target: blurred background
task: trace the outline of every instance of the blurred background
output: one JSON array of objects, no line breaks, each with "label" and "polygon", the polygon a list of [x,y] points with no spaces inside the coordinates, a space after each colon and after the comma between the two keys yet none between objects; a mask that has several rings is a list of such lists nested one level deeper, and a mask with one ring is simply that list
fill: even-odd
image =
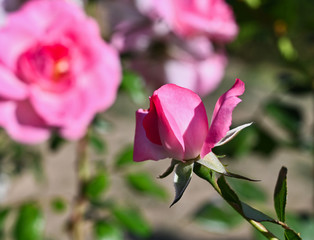
[{"label": "blurred background", "polygon": [[[169,160],[134,163],[132,159],[132,145],[135,128],[135,111],[140,108],[149,108],[149,97],[155,89],[166,82],[177,83],[190,88],[200,94],[210,117],[219,96],[229,89],[237,77],[246,83],[246,91],[233,114],[233,127],[254,121],[252,126],[244,130],[231,142],[214,150],[217,155],[227,155],[221,160],[231,171],[262,181],[254,183],[231,179],[227,180],[244,201],[274,217],[273,194],[279,170],[283,166],[288,167],[287,223],[300,233],[304,240],[312,240],[314,232],[314,151],[313,144],[314,122],[314,3],[309,0],[241,0],[225,1],[232,9],[238,29],[230,35],[222,33],[211,37],[210,42],[199,35],[197,39],[189,40],[168,30],[140,5],[140,1],[114,0],[92,0],[84,2],[76,1],[100,26],[103,39],[119,49],[123,70],[123,78],[116,101],[109,110],[96,116],[90,126],[88,145],[93,176],[85,190],[91,204],[86,214],[88,239],[125,239],[186,240],[225,239],[258,240],[263,238],[216,194],[209,184],[194,176],[181,201],[169,209],[174,195],[173,176],[163,179],[156,179],[169,165]],[[9,138],[4,129],[0,133],[0,239],[64,240],[69,238],[66,231],[67,221],[70,215],[73,200],[78,191],[75,162],[77,143],[65,140],[54,134],[47,142],[32,146],[19,144]],[[18,10],[25,1],[9,0],[2,2],[1,19],[5,22],[6,15]],[[270,229],[279,236],[283,236],[280,228],[269,225]]]}]

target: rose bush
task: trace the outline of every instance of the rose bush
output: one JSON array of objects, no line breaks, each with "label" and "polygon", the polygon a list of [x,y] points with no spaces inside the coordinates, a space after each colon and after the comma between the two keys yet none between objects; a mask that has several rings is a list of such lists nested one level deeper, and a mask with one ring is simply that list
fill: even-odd
[{"label": "rose bush", "polygon": [[183,88],[173,84],[168,84],[163,86],[154,92],[150,99],[150,108],[147,110],[139,109],[136,113],[136,127],[134,145],[134,161],[154,160],[158,160],[169,157],[174,159],[183,161],[198,158],[202,158],[211,152],[212,148],[220,142],[228,134],[232,119],[232,111],[241,100],[237,97],[244,93],[244,83],[238,78],[232,88],[222,95],[218,100],[215,106],[210,127],[208,127],[208,120],[203,102],[198,95],[188,89]]},{"label": "rose bush", "polygon": [[52,130],[58,130],[63,137],[70,139],[77,139],[84,135],[87,127],[96,113],[107,109],[115,99],[120,79],[120,65],[118,55],[115,50],[102,40],[96,22],[86,16],[82,10],[74,4],[64,0],[34,0],[27,3],[18,11],[9,15],[5,26],[0,31],[0,124],[14,140],[26,143],[37,143],[48,138]]},{"label": "rose bush", "polygon": [[215,39],[221,41],[232,41],[237,34],[238,30],[236,22],[235,22],[232,10],[224,0],[136,0],[139,10],[154,19],[160,19],[166,23],[173,31],[179,35],[186,37],[201,35],[206,35],[213,40]]}]

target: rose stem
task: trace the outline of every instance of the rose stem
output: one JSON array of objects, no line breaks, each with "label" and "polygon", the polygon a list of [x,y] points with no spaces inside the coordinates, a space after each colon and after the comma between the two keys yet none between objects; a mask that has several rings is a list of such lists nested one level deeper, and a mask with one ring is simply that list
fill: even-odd
[{"label": "rose stem", "polygon": [[210,183],[219,195],[235,210],[247,221],[257,230],[268,239],[271,240],[280,240],[269,231],[260,223],[251,219],[249,219],[245,217],[241,214],[240,210],[236,208],[225,199],[224,198],[222,194],[221,190],[218,185],[214,176],[214,172],[212,171],[209,172],[209,176],[206,176],[206,177],[196,171],[195,172],[196,174],[203,179]]},{"label": "rose stem", "polygon": [[73,240],[85,240],[84,227],[84,216],[88,206],[88,201],[84,194],[84,187],[86,184],[90,177],[90,169],[88,155],[88,132],[84,137],[80,139],[77,145],[76,167],[77,179],[77,195],[74,200],[73,207],[70,217],[69,222],[69,231],[70,235]]}]

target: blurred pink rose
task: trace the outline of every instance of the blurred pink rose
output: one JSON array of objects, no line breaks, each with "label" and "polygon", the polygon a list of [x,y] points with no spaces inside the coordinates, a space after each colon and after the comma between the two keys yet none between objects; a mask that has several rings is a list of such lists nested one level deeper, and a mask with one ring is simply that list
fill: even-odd
[{"label": "blurred pink rose", "polygon": [[136,0],[137,6],[141,12],[148,15],[154,19],[161,19],[168,24],[168,25],[176,34],[187,37],[198,35],[206,35],[213,40],[226,41],[230,41],[234,39],[238,32],[238,28],[234,18],[232,10],[224,0]]},{"label": "blurred pink rose", "polygon": [[145,55],[139,56],[132,61],[131,67],[136,71],[142,75],[144,79],[156,88],[157,88],[164,84],[171,83],[187,88],[202,96],[204,96],[216,89],[220,83],[223,77],[227,63],[227,56],[222,52],[215,52],[210,42],[205,37],[198,37],[182,42],[178,42],[169,46],[168,47],[165,57],[155,58]]},{"label": "blurred pink rose", "polygon": [[244,84],[241,80],[237,79],[233,87],[220,97],[216,103],[210,127],[208,129],[208,121],[205,108],[200,98],[192,91],[173,84],[169,84],[165,85],[154,92],[150,99],[150,108],[147,110],[139,109],[136,113],[136,128],[134,144],[134,153],[133,157],[134,161],[155,160],[159,160],[168,157],[183,161],[196,158],[200,155],[201,158],[210,153],[212,148],[226,135],[229,130],[232,119],[232,111],[241,100],[237,97],[243,94],[244,90]]},{"label": "blurred pink rose", "polygon": [[81,9],[72,3],[64,0],[34,0],[27,3],[18,11],[9,15],[6,25],[0,31],[0,126],[4,127],[10,136],[17,141],[25,143],[36,143],[44,140],[49,137],[51,130],[58,130],[64,138],[77,139],[83,136],[87,127],[96,113],[105,110],[114,102],[120,80],[120,65],[118,56],[115,50],[105,43],[101,38],[97,24],[91,19],[87,17]]}]

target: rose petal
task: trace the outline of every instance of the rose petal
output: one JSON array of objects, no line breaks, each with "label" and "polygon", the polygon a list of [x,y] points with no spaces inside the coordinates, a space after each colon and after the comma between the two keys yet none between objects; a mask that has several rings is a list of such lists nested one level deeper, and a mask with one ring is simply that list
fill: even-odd
[{"label": "rose petal", "polygon": [[134,142],[134,150],[133,157],[134,161],[138,162],[148,160],[158,160],[163,159],[168,157],[168,155],[162,146],[153,143],[147,139],[145,131],[143,125],[143,121],[145,117],[148,113],[146,110],[140,109],[136,112],[136,126]]},{"label": "rose petal", "polygon": [[0,83],[1,81],[0,88],[0,96],[7,99],[21,100],[26,98],[28,94],[27,87],[25,84],[15,77],[12,73],[2,66],[0,64]]},{"label": "rose petal", "polygon": [[36,114],[34,110],[28,102],[17,102],[4,101],[0,103],[0,116],[1,114],[0,122],[0,126],[4,127],[10,136],[16,141],[28,144],[32,144],[39,143],[47,139],[50,134],[48,128],[46,128],[42,119]]},{"label": "rose petal", "polygon": [[244,83],[240,80],[236,78],[236,81],[232,88],[222,95],[218,100],[215,107],[210,128],[201,152],[201,158],[208,154],[215,145],[218,142],[226,135],[230,128],[232,120],[232,114],[233,110],[236,106],[242,100],[237,97],[244,93],[245,89]]},{"label": "rose petal", "polygon": [[12,24],[4,27],[0,29],[0,55],[1,63],[12,71],[16,71],[16,63],[20,55],[24,52],[31,46],[34,44],[36,40],[31,30],[27,29],[26,24]]},{"label": "rose petal", "polygon": [[178,86],[173,84],[167,84],[155,91],[152,100],[154,101],[159,121],[159,131],[161,140],[164,147],[170,155],[170,157],[180,160],[185,160],[194,158],[198,156],[200,152],[208,130],[208,122],[205,108],[199,96],[190,90]]},{"label": "rose petal", "polygon": [[198,63],[197,68],[199,75],[199,82],[198,87],[196,91],[200,96],[204,96],[215,90],[217,88],[224,76],[225,70],[225,68],[227,64],[227,57],[223,54],[219,53],[215,53],[211,55],[207,58],[207,59]]},{"label": "rose petal", "polygon": [[89,87],[93,88],[93,94],[95,97],[94,102],[97,111],[103,111],[110,107],[116,99],[118,87],[119,87],[121,79],[121,66],[119,60],[118,53],[114,49],[110,47],[101,40],[101,42],[99,42],[98,49],[95,53],[98,53],[99,59],[96,60],[94,64],[95,66],[91,71],[93,75],[94,85]]},{"label": "rose petal", "polygon": [[[31,101],[34,107],[38,113],[48,124],[56,127],[73,129],[77,129],[82,131],[82,129],[86,130],[86,126],[90,123],[96,111],[95,106],[93,94],[92,90],[87,88],[83,89],[79,88],[80,87],[74,88],[70,92],[62,94],[57,94],[46,92],[35,86],[33,86],[31,90]],[[63,130],[69,133],[64,133],[71,139],[76,139],[80,137],[82,133],[74,133],[72,129],[71,134],[67,131]]]},{"label": "rose petal", "polygon": [[166,61],[164,65],[165,77],[165,82],[178,85],[179,86],[190,89],[191,90],[196,92],[198,89],[198,78],[196,68],[192,62],[182,60],[178,59],[173,59]]},{"label": "rose petal", "polygon": [[150,107],[149,112],[146,116],[143,121],[143,126],[145,130],[146,134],[146,137],[153,143],[158,145],[162,145],[162,143],[160,137],[158,125],[158,117],[157,113],[156,108],[153,101],[151,99],[150,103]]}]

